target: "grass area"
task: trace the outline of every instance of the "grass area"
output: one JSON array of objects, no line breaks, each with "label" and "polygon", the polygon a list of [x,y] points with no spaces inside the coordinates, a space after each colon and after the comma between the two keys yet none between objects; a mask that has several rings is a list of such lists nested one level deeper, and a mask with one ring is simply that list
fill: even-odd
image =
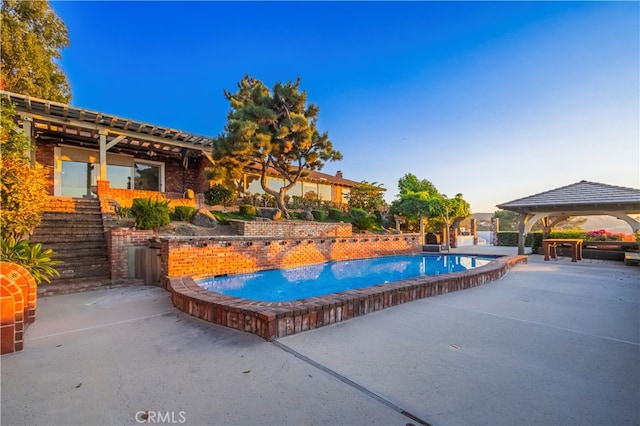
[{"label": "grass area", "polygon": [[225,212],[213,210],[211,212],[216,219],[217,219],[219,223],[224,225],[229,224],[229,220],[253,220],[254,217],[250,215],[244,215],[237,212]]}]

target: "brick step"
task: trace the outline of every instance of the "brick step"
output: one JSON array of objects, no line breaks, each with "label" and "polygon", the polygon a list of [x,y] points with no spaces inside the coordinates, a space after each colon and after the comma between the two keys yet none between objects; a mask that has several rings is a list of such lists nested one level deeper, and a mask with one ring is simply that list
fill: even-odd
[{"label": "brick step", "polygon": [[92,204],[80,204],[80,205],[76,203],[74,206],[69,206],[69,211],[62,211],[57,208],[51,208],[45,207],[44,210],[45,213],[57,213],[64,214],[83,213],[101,213],[100,203]]},{"label": "brick step", "polygon": [[49,243],[59,241],[71,241],[75,242],[92,241],[106,241],[104,231],[99,232],[96,230],[88,230],[75,232],[71,232],[63,229],[56,232],[52,229],[48,230],[43,230],[39,232],[34,232],[29,239],[32,241],[43,242]]},{"label": "brick step", "polygon": [[90,245],[93,244],[99,244],[101,243],[106,244],[106,240],[104,236],[104,232],[88,233],[68,233],[63,230],[54,233],[52,229],[50,232],[42,233],[34,232],[29,239],[33,242],[41,243],[45,246],[57,245],[57,243],[66,244],[64,243],[73,244],[81,244],[86,243]]},{"label": "brick step", "polygon": [[99,218],[88,218],[80,216],[76,217],[72,217],[65,219],[51,219],[43,218],[40,224],[36,229],[57,227],[55,228],[67,228],[72,229],[81,228],[85,226],[95,227],[102,226],[103,221]]},{"label": "brick step", "polygon": [[42,223],[52,222],[72,222],[76,221],[89,222],[102,222],[102,215],[100,212],[94,213],[95,212],[87,213],[48,213],[44,212],[42,216]]},{"label": "brick step", "polygon": [[54,254],[53,259],[62,261],[68,264],[76,264],[80,265],[87,264],[99,264],[107,261],[108,257],[106,249],[101,251],[96,250],[96,253],[91,255],[89,254],[84,254],[80,257],[78,251],[74,252],[71,250],[54,250]]},{"label": "brick step", "polygon": [[79,256],[80,251],[68,247],[64,248],[62,247],[46,246],[54,252],[53,258],[56,260],[60,260],[66,263],[77,263],[81,264],[86,263],[99,263],[107,260],[107,248],[105,247],[86,248],[81,250],[82,256]]},{"label": "brick step", "polygon": [[96,277],[110,277],[110,273],[108,264],[98,265],[68,265],[64,264],[55,266],[61,276],[51,278],[51,282],[61,282],[73,279],[96,279]]},{"label": "brick step", "polygon": [[[86,249],[101,248],[106,251],[107,247],[107,242],[103,235],[81,235],[75,236],[65,235],[62,239],[59,235],[56,239],[51,236],[46,236],[46,238],[41,238],[38,240],[44,244],[42,245],[55,249],[54,247],[64,250],[71,250],[76,249],[78,252]],[[31,241],[36,241],[34,237]]]},{"label": "brick step", "polygon": [[102,226],[93,225],[87,226],[78,225],[78,227],[59,227],[49,226],[37,228],[32,235],[39,236],[54,235],[74,237],[85,235],[103,235],[105,231]]},{"label": "brick step", "polygon": [[101,278],[85,279],[72,279],[57,283],[52,282],[51,284],[43,283],[37,287],[37,293],[38,297],[44,297],[95,290],[115,288],[134,285],[144,285],[143,279],[112,280],[106,277]]}]

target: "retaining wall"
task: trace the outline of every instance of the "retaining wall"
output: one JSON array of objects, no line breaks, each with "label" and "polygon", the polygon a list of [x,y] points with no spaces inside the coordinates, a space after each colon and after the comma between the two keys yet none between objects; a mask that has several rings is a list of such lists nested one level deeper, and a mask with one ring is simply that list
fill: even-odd
[{"label": "retaining wall", "polygon": [[161,253],[161,277],[171,277],[198,274],[211,276],[253,272],[259,270],[295,267],[341,260],[376,257],[420,252],[422,247],[417,234],[404,234],[383,236],[363,236],[291,239],[266,237],[160,237],[159,242]]},{"label": "retaining wall", "polygon": [[246,236],[266,236],[282,238],[302,238],[310,236],[329,237],[333,236],[338,237],[347,237],[352,236],[352,225],[347,223],[330,223],[292,220],[282,221],[249,221],[231,220],[230,223],[236,234]]}]

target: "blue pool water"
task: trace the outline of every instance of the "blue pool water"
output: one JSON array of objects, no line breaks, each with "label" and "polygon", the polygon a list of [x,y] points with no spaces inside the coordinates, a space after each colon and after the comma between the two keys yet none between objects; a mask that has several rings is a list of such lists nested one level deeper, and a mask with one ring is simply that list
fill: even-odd
[{"label": "blue pool water", "polygon": [[249,274],[216,277],[199,280],[198,285],[209,291],[256,301],[275,302],[290,301],[319,296],[422,276],[443,274],[470,269],[489,263],[494,258],[465,255],[405,255],[397,256],[343,261],[285,269],[263,271]]}]

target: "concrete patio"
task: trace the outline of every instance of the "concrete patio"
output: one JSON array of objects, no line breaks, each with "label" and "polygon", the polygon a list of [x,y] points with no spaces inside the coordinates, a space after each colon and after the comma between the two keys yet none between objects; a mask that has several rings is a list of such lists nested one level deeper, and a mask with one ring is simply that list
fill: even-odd
[{"label": "concrete patio", "polygon": [[[584,261],[572,264],[567,257],[545,263],[540,255],[531,255],[528,264],[517,266],[501,279],[477,288],[408,303],[337,324],[268,342],[258,337],[194,319],[173,308],[168,293],[159,288],[138,286],[41,298],[38,302],[37,322],[27,329],[24,351],[2,356],[1,424],[74,425],[160,423],[199,425],[304,425],[309,424],[382,425],[639,425],[640,417],[640,268],[613,262]],[[483,251],[505,252],[504,248],[485,247]]]}]

